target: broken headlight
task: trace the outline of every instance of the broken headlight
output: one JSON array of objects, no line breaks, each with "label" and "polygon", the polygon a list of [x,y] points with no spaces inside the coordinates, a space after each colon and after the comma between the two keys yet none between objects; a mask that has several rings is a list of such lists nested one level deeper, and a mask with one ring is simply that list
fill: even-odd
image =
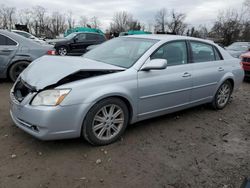
[{"label": "broken headlight", "polygon": [[39,93],[35,96],[31,103],[31,105],[36,106],[56,106],[60,104],[64,99],[70,91],[70,89],[56,89],[52,90],[46,90]]}]

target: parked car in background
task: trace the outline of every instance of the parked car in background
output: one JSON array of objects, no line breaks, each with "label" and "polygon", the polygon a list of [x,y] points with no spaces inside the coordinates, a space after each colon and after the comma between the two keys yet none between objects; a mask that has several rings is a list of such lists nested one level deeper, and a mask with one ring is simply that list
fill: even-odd
[{"label": "parked car in background", "polygon": [[106,40],[105,36],[103,34],[88,32],[76,32],[70,34],[66,37],[62,39],[47,40],[48,43],[54,46],[58,54],[62,56],[69,55],[81,55],[85,53],[88,46],[92,45],[96,45],[105,42]]},{"label": "parked car in background", "polygon": [[10,91],[11,103],[11,116],[17,126],[28,133],[42,140],[49,140],[73,138],[82,136],[93,145],[104,145],[116,141],[126,129],[127,124],[132,123],[210,102],[215,109],[223,109],[227,104],[233,91],[238,89],[244,77],[244,73],[239,61],[231,56],[222,48],[212,42],[195,38],[170,35],[139,35],[133,36],[119,37],[106,42],[88,52],[82,57],[61,57],[57,56],[51,57],[45,56],[36,60],[23,72]]},{"label": "parked car in background", "polygon": [[152,32],[143,31],[139,30],[130,30],[126,32],[122,32],[118,35],[120,36],[135,35],[141,35],[148,34],[152,34]]},{"label": "parked car in background", "polygon": [[249,51],[250,51],[250,42],[236,42],[234,43],[229,46],[225,48],[232,56],[236,58],[240,58],[240,55]]},{"label": "parked car in background", "polygon": [[37,58],[47,54],[52,55],[56,54],[55,53],[53,46],[49,45],[43,45],[21,36],[13,32],[10,32],[6,30],[0,30],[0,78],[5,78],[9,77],[12,81],[15,81],[19,75],[29,64],[31,62]]},{"label": "parked car in background", "polygon": [[245,78],[248,79],[250,78],[250,52],[248,52],[246,53],[241,55],[241,60],[243,68],[245,72]]},{"label": "parked car in background", "polygon": [[40,39],[29,33],[24,31],[18,30],[11,30],[11,31],[24,37],[35,41],[36,42],[43,44],[47,44],[46,43],[44,40]]}]

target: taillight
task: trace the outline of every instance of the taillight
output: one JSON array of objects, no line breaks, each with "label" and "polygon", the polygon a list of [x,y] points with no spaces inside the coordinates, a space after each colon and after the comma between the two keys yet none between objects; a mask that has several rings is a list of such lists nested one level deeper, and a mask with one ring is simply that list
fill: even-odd
[{"label": "taillight", "polygon": [[56,53],[56,51],[54,50],[51,50],[47,51],[47,54],[50,55],[55,55]]}]

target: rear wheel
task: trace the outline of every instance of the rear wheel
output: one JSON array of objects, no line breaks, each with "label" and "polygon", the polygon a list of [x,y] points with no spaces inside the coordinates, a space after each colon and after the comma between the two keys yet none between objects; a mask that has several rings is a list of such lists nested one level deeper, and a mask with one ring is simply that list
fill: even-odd
[{"label": "rear wheel", "polygon": [[9,78],[12,79],[10,80],[14,82],[18,77],[23,70],[29,65],[29,62],[25,61],[20,61],[15,63],[10,67],[9,72]]},{"label": "rear wheel", "polygon": [[215,109],[223,109],[228,103],[230,99],[232,92],[233,88],[231,83],[228,80],[224,82],[219,88],[215,96],[212,104]]},{"label": "rear wheel", "polygon": [[109,144],[117,140],[122,134],[125,130],[128,123],[129,116],[128,109],[125,103],[121,100],[117,98],[109,98],[101,101],[96,104],[91,108],[86,117],[83,124],[82,134],[87,141],[94,145],[104,145]]}]

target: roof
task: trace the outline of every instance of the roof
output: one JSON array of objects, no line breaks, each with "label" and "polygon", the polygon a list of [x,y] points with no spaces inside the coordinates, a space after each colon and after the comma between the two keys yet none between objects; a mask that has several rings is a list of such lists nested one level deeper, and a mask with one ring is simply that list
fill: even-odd
[{"label": "roof", "polygon": [[203,42],[213,43],[214,45],[214,42],[210,40],[208,40],[192,37],[178,35],[174,35],[160,34],[152,34],[150,35],[146,34],[144,35],[136,35],[122,36],[124,37],[139,38],[152,39],[165,41],[178,40],[195,40]]},{"label": "roof", "polygon": [[40,44],[32,40],[26,38],[16,33],[12,32],[11,32],[7,30],[0,29],[0,34],[1,34],[5,35],[14,40],[20,44],[31,45],[32,42],[32,45],[40,45]]}]

